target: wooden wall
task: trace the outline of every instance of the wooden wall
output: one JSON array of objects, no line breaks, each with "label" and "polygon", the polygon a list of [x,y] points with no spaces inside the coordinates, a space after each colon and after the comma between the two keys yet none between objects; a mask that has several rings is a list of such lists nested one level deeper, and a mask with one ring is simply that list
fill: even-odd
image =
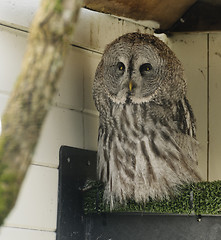
[{"label": "wooden wall", "polygon": [[221,82],[221,52],[220,48],[221,44],[221,32],[214,33],[178,33],[173,35],[170,39],[170,43],[171,47],[183,63],[188,84],[188,95],[197,120],[197,134],[200,146],[199,157],[199,165],[203,178],[211,181],[221,179],[221,162],[220,158],[221,154],[221,122],[219,118],[221,115],[221,96],[220,92]]}]

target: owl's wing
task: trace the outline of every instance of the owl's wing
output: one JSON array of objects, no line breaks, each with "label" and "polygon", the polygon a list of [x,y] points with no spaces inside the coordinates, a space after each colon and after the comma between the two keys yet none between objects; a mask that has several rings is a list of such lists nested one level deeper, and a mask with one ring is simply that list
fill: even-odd
[{"label": "owl's wing", "polygon": [[198,143],[196,139],[196,129],[195,118],[191,107],[186,97],[183,98],[183,99],[177,102],[176,106],[176,110],[174,113],[174,121],[178,130],[177,134],[174,137],[176,142],[180,148],[185,154],[187,156],[194,161],[197,162]]},{"label": "owl's wing", "polygon": [[196,138],[196,129],[195,118],[191,107],[186,97],[179,101],[178,102],[176,106],[176,110],[174,115],[174,119],[177,123],[177,126],[180,131],[184,134],[194,138],[195,140]]}]

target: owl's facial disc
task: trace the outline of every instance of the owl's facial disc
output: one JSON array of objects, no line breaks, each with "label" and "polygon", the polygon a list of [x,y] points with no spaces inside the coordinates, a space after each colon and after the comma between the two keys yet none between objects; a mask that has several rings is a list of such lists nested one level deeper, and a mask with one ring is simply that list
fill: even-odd
[{"label": "owl's facial disc", "polygon": [[[124,43],[124,48],[121,46],[114,46],[109,48],[106,54],[103,59],[104,73],[104,84],[106,88],[106,91],[111,98],[119,103],[123,103],[128,102],[128,99],[132,102],[136,103],[141,102],[148,102],[153,95],[160,86],[163,73],[164,69],[163,65],[163,61],[156,50],[148,45],[127,45],[128,49]],[[118,50],[116,53],[116,47]]]}]

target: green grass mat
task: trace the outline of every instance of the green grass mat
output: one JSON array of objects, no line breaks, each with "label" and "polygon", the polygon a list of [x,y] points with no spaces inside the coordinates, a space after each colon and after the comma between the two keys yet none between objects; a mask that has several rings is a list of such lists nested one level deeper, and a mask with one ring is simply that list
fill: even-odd
[{"label": "green grass mat", "polygon": [[[189,214],[195,214],[199,215],[204,214],[221,214],[221,181],[215,181],[213,182],[205,182],[195,183],[188,185],[181,186],[180,190],[178,195],[170,199],[166,199],[161,201],[151,200],[144,204],[138,204],[133,201],[129,200],[126,204],[122,205],[119,204],[112,212],[136,212],[159,213]],[[96,213],[105,213],[110,212],[110,208],[106,203],[106,206],[103,202],[103,185],[98,182],[94,182],[92,186],[89,190],[84,191],[83,195],[84,209],[85,214]]]}]

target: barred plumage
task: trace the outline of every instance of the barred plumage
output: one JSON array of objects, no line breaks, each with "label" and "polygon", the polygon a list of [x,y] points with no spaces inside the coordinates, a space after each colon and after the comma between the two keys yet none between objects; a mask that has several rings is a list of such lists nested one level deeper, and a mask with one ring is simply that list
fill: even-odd
[{"label": "barred plumage", "polygon": [[96,106],[100,114],[100,121],[98,143],[98,176],[105,184],[104,200],[110,203],[112,208],[118,202],[124,202],[128,199],[133,199],[138,202],[144,202],[151,198],[162,198],[173,194],[177,185],[200,180],[197,170],[197,145],[195,129],[195,121],[191,107],[185,95],[186,86],[181,65],[179,61],[168,47],[158,39],[151,35],[135,33],[131,33],[123,36],[116,40],[107,47],[97,69],[93,89],[93,94]]}]

